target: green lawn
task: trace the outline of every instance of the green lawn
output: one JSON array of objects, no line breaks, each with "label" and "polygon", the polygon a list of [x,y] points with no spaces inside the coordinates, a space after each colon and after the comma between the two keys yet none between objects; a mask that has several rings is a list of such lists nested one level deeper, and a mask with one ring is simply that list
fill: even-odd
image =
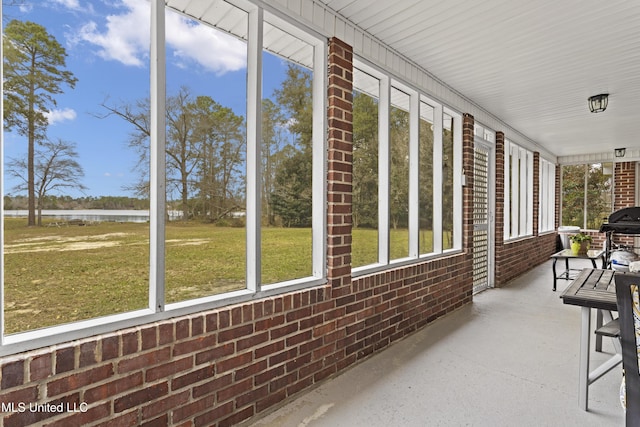
[{"label": "green lawn", "polygon": [[[144,308],[148,307],[149,255],[149,224],[107,222],[85,226],[62,226],[26,227],[24,219],[5,218],[5,266],[4,273],[5,295],[5,333],[12,333]],[[166,298],[169,303],[245,288],[245,228],[219,227],[209,224],[171,222],[166,227]],[[311,276],[311,229],[263,228],[262,233],[262,284],[268,284]],[[377,261],[377,231],[355,229],[353,233],[353,265],[358,267]],[[405,230],[392,233],[391,259],[407,256],[407,234]],[[420,245],[431,246],[431,232],[425,232]]]}]

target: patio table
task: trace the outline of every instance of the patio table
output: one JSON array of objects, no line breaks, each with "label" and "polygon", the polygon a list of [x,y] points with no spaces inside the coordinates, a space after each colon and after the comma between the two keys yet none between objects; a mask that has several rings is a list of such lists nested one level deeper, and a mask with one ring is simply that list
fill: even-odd
[{"label": "patio table", "polygon": [[[595,270],[597,268],[596,261],[599,257],[602,261],[601,267],[604,269],[606,266],[606,258],[605,260],[606,251],[599,249],[589,249],[586,254],[574,254],[571,249],[565,249],[550,256],[553,260],[552,266],[553,276],[553,291],[556,291],[556,287],[557,279],[571,280],[576,278],[571,276],[571,272],[576,272],[582,269],[571,269],[569,266],[569,259],[587,259],[591,260],[592,265]],[[559,259],[564,259],[565,263],[565,270],[559,274],[556,271],[556,264]]]},{"label": "patio table", "polygon": [[[616,338],[612,338],[616,353],[603,363],[592,371],[590,371],[590,341],[592,332],[591,323],[591,309],[600,310],[605,322],[610,322],[612,318],[611,311],[617,311],[616,295],[613,270],[587,269],[582,270],[561,295],[564,304],[576,305],[581,307],[580,359],[579,368],[579,407],[586,411],[588,407],[588,387],[597,380],[616,366],[622,362],[620,341]],[[624,274],[617,271],[615,274]]]}]

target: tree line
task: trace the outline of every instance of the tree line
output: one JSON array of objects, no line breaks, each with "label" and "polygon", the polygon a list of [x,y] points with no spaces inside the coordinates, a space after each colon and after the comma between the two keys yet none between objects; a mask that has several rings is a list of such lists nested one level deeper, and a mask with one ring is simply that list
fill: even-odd
[{"label": "tree line", "polygon": [[589,229],[598,229],[611,212],[612,208],[612,177],[611,172],[606,172],[603,164],[592,164],[566,165],[562,167],[562,225],[571,225]]},{"label": "tree line", "polygon": [[[6,25],[3,40],[5,128],[25,138],[28,148],[26,158],[9,159],[6,171],[20,182],[12,190],[27,193],[28,226],[41,224],[41,210],[61,200],[58,196],[70,188],[86,190],[81,181],[85,173],[78,160],[75,142],[49,139],[47,112],[56,107],[56,96],[66,89],[74,89],[78,80],[66,67],[67,54],[63,46],[39,24],[14,19]],[[168,97],[166,104],[166,171],[167,199],[178,199],[180,204],[172,207],[184,211],[183,219],[198,218],[215,221],[245,208],[246,148],[246,120],[209,96],[194,94],[190,88],[182,86],[177,93]],[[266,224],[310,225],[311,206],[311,132],[310,71],[289,63],[286,80],[270,99],[263,100],[262,181],[262,203]],[[138,154],[139,181],[127,189],[143,200],[148,197],[150,121],[149,98],[115,105],[104,102],[99,106],[105,113],[96,113],[96,117],[118,116],[132,126],[128,146]],[[296,168],[284,173],[283,168]]]},{"label": "tree line", "polygon": [[[66,50],[42,27],[35,23],[13,20],[5,27],[4,48],[5,82],[5,127],[26,138],[28,146],[27,159],[12,159],[8,164],[8,173],[21,180],[15,191],[27,191],[28,225],[36,225],[36,211],[53,206],[75,206],[62,196],[68,188],[82,189],[83,170],[77,159],[74,142],[52,141],[47,137],[48,122],[44,113],[56,105],[55,96],[66,88],[73,89],[78,80],[65,67]],[[185,220],[195,218],[215,223],[246,207],[246,118],[207,95],[194,93],[192,88],[184,86],[166,99],[166,188],[172,209],[181,210]],[[312,219],[312,72],[294,63],[288,63],[285,77],[279,88],[262,101],[261,180],[261,199],[263,224],[291,227],[309,227]],[[353,219],[355,227],[378,227],[378,100],[354,91],[353,176]],[[105,101],[98,106],[101,112],[93,115],[98,118],[117,117],[131,125],[127,146],[138,155],[137,168],[139,179],[128,188],[136,196],[130,200],[147,200],[149,188],[150,100],[146,98],[116,104]],[[393,106],[390,111],[391,152],[389,156],[391,177],[390,202],[392,227],[408,227],[409,151],[409,113]],[[422,119],[420,142],[420,198],[421,228],[431,229],[433,210],[433,133],[428,122]],[[452,154],[451,131],[446,130],[442,174],[450,175]],[[443,191],[444,206],[449,206],[452,197],[451,180],[445,179]],[[95,206],[94,199],[76,206]],[[450,220],[445,215],[445,228]]]},{"label": "tree line", "polygon": [[[40,201],[39,205],[44,209],[63,209],[67,210],[80,209],[122,210],[144,210],[149,209],[149,199],[144,199],[125,196],[99,196],[73,197],[66,195],[48,195]],[[28,208],[28,201],[26,196],[16,195],[10,196],[5,194],[4,199],[4,208],[8,210],[24,210]]]}]

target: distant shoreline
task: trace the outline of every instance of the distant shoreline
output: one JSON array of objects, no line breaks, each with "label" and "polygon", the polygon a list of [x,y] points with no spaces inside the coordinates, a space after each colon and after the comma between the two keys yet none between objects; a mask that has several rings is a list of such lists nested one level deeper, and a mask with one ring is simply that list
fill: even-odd
[{"label": "distant shoreline", "polygon": [[[42,218],[52,218],[66,220],[102,221],[125,222],[149,222],[149,210],[138,210],[130,209],[126,210],[118,209],[111,210],[105,209],[80,209],[76,210],[68,209],[42,209]],[[10,218],[20,218],[28,216],[28,209],[20,210],[4,210],[4,216]],[[170,220],[180,219],[182,216],[182,211],[172,210],[168,212]]]}]

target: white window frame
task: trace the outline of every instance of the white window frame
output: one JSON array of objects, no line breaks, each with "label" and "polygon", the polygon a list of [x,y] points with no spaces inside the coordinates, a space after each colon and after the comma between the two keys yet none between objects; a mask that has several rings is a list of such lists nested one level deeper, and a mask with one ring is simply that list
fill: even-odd
[{"label": "white window frame", "polygon": [[533,235],[533,153],[505,139],[504,153],[504,240],[509,240]]},{"label": "white window frame", "polygon": [[541,158],[539,164],[539,210],[538,231],[541,233],[555,231],[555,226],[556,191],[556,165],[549,161]]},{"label": "white window frame", "polygon": [[[352,268],[352,275],[357,276],[383,270],[391,266],[404,265],[454,252],[460,252],[462,248],[463,201],[462,194],[462,157],[463,153],[462,140],[462,114],[425,95],[423,91],[392,76],[366,60],[359,57],[354,57],[354,67],[378,79],[379,83],[378,118],[379,151],[378,178],[378,259],[376,263]],[[389,247],[390,217],[389,195],[390,191],[390,137],[389,132],[390,120],[389,116],[392,86],[410,96],[410,126],[409,215],[409,257],[391,260]],[[433,160],[434,164],[433,189],[434,216],[433,221],[433,252],[421,255],[418,247],[419,225],[419,164],[418,153],[420,118],[419,106],[422,101],[434,108],[433,130],[434,136],[434,147]],[[439,169],[434,165],[441,165],[443,156],[443,119],[445,113],[453,118],[453,140],[454,148],[453,185],[454,189],[453,202],[454,217],[453,228],[454,237],[453,248],[444,250],[442,234],[443,217],[442,212],[442,198],[443,176],[435,172]]]},{"label": "white window frame", "polygon": [[[308,28],[301,28],[295,21],[286,19],[271,9],[240,0],[233,0],[228,3],[248,13],[247,114],[247,203],[246,289],[170,304],[165,304],[165,217],[166,202],[164,197],[165,163],[164,149],[165,139],[164,111],[166,95],[165,48],[165,2],[158,0],[151,0],[150,5],[151,25],[150,76],[151,122],[152,134],[150,142],[150,249],[149,306],[143,309],[8,335],[4,335],[4,285],[0,289],[0,357],[7,355],[157,321],[312,286],[326,282],[326,168],[327,44],[326,39]],[[313,107],[313,165],[312,190],[313,196],[312,219],[312,276],[266,286],[260,285],[260,158],[262,86],[263,24],[266,20],[314,46],[313,81],[312,85]],[[0,220],[4,226],[4,211],[0,205]],[[4,182],[0,174],[0,187],[4,192]],[[4,254],[4,241],[0,241],[0,248]]]}]

